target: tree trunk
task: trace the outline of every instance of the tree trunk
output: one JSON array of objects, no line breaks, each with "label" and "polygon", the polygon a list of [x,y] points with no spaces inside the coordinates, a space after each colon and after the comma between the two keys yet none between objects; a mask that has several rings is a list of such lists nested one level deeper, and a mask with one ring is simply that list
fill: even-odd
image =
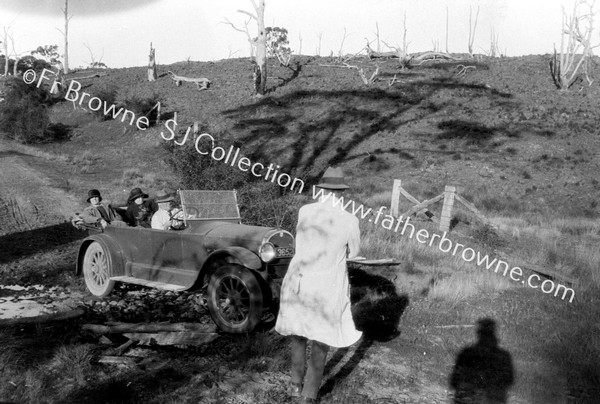
[{"label": "tree trunk", "polygon": [[19,57],[15,55],[15,62],[13,68],[13,76],[15,76],[16,77],[18,73],[17,69],[19,61],[20,61],[20,57]]},{"label": "tree trunk", "polygon": [[266,39],[266,33],[264,21],[265,0],[259,0],[259,4],[256,8],[257,18],[258,33],[256,45],[256,62],[258,70],[255,84],[255,90],[258,95],[264,95],[266,91],[267,71],[267,62]]},{"label": "tree trunk", "polygon": [[5,60],[4,72],[4,76],[8,76],[9,67],[9,63],[8,42],[8,32],[5,26],[4,29],[3,44]]},{"label": "tree trunk", "polygon": [[68,25],[69,21],[68,12],[68,0],[65,0],[65,4],[64,13],[65,20],[64,41],[64,61],[63,65],[64,73],[67,74],[69,73],[68,51]]},{"label": "tree trunk", "polygon": [[157,77],[157,71],[155,59],[155,50],[152,46],[152,42],[150,45],[149,63],[148,68],[148,81],[151,82],[156,81]]}]

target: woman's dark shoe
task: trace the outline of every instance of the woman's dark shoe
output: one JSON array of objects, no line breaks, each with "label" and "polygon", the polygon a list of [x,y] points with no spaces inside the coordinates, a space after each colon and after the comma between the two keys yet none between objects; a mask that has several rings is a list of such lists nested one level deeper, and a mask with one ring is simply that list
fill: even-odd
[{"label": "woman's dark shoe", "polygon": [[289,387],[288,392],[289,396],[294,397],[299,397],[301,396],[302,386],[299,384],[295,383],[291,383]]}]

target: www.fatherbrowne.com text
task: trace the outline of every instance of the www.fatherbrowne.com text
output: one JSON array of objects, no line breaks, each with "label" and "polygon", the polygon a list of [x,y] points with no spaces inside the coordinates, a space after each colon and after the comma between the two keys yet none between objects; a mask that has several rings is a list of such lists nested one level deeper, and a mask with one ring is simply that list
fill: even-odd
[{"label": "www.fatherbrowne.com text", "polygon": [[331,198],[331,204],[347,211],[360,219],[365,219],[374,215],[374,219],[368,218],[369,222],[380,225],[386,229],[404,235],[408,231],[410,240],[416,232],[416,241],[422,244],[427,244],[431,247],[436,245],[439,250],[445,253],[450,253],[454,256],[460,256],[466,263],[475,261],[478,266],[482,266],[489,270],[493,268],[495,273],[500,272],[505,278],[508,274],[510,279],[535,289],[539,289],[546,294],[554,293],[555,298],[562,293],[561,299],[566,300],[570,294],[569,302],[573,301],[576,292],[572,289],[548,279],[544,280],[537,274],[532,274],[525,279],[523,277],[523,270],[516,266],[511,268],[507,262],[495,258],[491,260],[487,254],[483,255],[478,251],[459,243],[455,243],[447,237],[447,231],[441,235],[432,233],[425,229],[416,230],[415,226],[410,223],[410,216],[403,220],[403,216],[397,217],[383,213],[387,208],[382,206],[374,214],[371,208],[366,208],[361,204],[357,204],[352,200],[346,200],[342,197],[337,198],[330,192],[321,188],[313,187],[312,199],[319,199],[324,202]]}]

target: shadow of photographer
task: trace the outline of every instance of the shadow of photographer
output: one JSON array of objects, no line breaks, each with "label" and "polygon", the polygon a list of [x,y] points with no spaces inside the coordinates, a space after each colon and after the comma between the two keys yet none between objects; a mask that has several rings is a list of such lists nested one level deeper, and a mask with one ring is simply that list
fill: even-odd
[{"label": "shadow of photographer", "polygon": [[477,332],[478,340],[475,344],[463,348],[457,357],[453,371],[450,377],[450,385],[455,391],[453,404],[472,404],[479,403],[502,404],[507,403],[508,390],[514,381],[514,374],[511,356],[509,352],[499,347],[495,327],[495,320],[488,318],[479,319]]}]

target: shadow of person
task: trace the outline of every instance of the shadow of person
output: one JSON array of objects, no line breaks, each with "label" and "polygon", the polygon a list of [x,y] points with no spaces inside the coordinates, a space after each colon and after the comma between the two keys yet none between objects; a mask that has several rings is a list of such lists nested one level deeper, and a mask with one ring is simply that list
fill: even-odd
[{"label": "shadow of person", "polygon": [[477,332],[478,340],[476,344],[464,348],[458,355],[450,380],[450,385],[455,391],[454,404],[502,404],[507,403],[508,390],[514,380],[512,360],[509,352],[498,347],[498,342],[495,331],[495,321],[489,318],[479,319]]},{"label": "shadow of person", "polygon": [[[348,272],[351,289],[351,296],[352,314],[356,329],[362,331],[363,335],[358,345],[354,350],[348,347],[337,349],[327,362],[324,373],[327,380],[320,390],[319,395],[323,396],[331,392],[336,384],[348,376],[365,356],[374,341],[389,341],[399,335],[398,326],[400,318],[407,306],[409,301],[407,296],[397,294],[394,284],[385,277],[367,272],[353,265],[348,265]],[[340,369],[333,374],[333,370],[338,366],[351,351],[354,351]]]},{"label": "shadow of person", "polygon": [[363,332],[365,337],[376,341],[390,341],[399,335],[398,326],[400,318],[409,303],[408,295],[398,295],[394,284],[388,279],[382,276],[370,273],[358,268],[349,266],[348,270],[351,290],[352,315],[357,329]]}]

